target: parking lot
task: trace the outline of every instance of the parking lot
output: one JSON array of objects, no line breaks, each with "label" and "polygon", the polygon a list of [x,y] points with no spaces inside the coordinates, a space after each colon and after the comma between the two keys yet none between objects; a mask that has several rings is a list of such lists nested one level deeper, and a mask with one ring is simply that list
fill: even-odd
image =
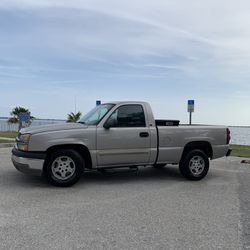
[{"label": "parking lot", "polygon": [[211,162],[211,168],[207,178],[199,182],[187,181],[181,177],[176,166],[169,166],[161,170],[150,167],[140,169],[138,173],[118,173],[102,174],[98,172],[86,173],[76,185],[70,188],[57,188],[49,185],[43,178],[26,176],[16,170],[10,160],[11,148],[0,149],[0,249],[120,249],[250,249],[250,164],[240,164],[241,159],[233,157],[225,158]]}]

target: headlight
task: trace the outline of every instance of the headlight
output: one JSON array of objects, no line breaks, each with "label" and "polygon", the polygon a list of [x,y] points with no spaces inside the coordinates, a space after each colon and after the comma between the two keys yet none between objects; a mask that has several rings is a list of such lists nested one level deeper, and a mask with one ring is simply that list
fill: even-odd
[{"label": "headlight", "polygon": [[19,141],[25,143],[29,143],[30,138],[31,136],[31,134],[21,134],[19,137]]},{"label": "headlight", "polygon": [[31,136],[31,134],[20,134],[17,138],[17,148],[20,150],[24,151],[28,151],[28,146]]}]

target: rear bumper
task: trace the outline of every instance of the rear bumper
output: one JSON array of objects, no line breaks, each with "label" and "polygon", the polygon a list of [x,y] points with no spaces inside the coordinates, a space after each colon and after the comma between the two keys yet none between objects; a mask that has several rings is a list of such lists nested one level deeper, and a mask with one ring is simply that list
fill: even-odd
[{"label": "rear bumper", "polygon": [[26,174],[38,176],[41,176],[43,173],[43,167],[45,159],[45,153],[26,152],[20,151],[15,148],[12,151],[12,160],[13,164],[17,170]]}]

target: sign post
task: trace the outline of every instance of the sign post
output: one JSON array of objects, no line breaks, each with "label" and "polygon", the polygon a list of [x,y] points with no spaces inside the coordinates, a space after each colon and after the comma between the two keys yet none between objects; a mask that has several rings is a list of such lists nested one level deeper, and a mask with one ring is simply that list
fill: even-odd
[{"label": "sign post", "polygon": [[192,114],[194,111],[194,100],[188,100],[188,105],[189,119],[189,125],[193,124],[192,123]]}]

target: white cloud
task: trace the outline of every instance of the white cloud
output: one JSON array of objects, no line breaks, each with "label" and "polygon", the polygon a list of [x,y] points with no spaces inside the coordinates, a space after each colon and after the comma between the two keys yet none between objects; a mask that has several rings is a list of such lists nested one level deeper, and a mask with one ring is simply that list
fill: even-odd
[{"label": "white cloud", "polygon": [[[129,1],[107,0],[71,0],[35,0],[0,0],[0,11],[7,13],[6,22],[1,23],[4,29],[0,29],[0,52],[2,58],[15,57],[10,63],[0,62],[1,73],[0,78],[0,84],[18,79],[23,85],[26,79],[35,84],[64,86],[70,84],[77,86],[81,83],[98,83],[102,81],[106,84],[116,80],[118,84],[128,81],[132,85],[138,82],[142,84],[144,80],[150,85],[159,84],[160,97],[164,97],[162,89],[174,96],[174,91],[168,91],[173,88],[181,97],[182,102],[190,93],[204,99],[208,94],[219,102],[221,97],[217,93],[221,91],[222,96],[232,95],[235,102],[240,99],[242,104],[247,100],[250,76],[250,17],[249,13],[250,1],[216,0],[195,1],[171,0],[139,0]],[[17,19],[12,22],[8,22],[8,15]],[[157,99],[158,93],[154,95],[149,91],[152,95],[151,100]],[[241,88],[241,93],[235,93],[236,88]],[[180,111],[183,106],[175,103]],[[67,91],[62,88],[62,97]],[[108,100],[108,91],[103,94]],[[94,93],[90,98],[95,98]]]}]

